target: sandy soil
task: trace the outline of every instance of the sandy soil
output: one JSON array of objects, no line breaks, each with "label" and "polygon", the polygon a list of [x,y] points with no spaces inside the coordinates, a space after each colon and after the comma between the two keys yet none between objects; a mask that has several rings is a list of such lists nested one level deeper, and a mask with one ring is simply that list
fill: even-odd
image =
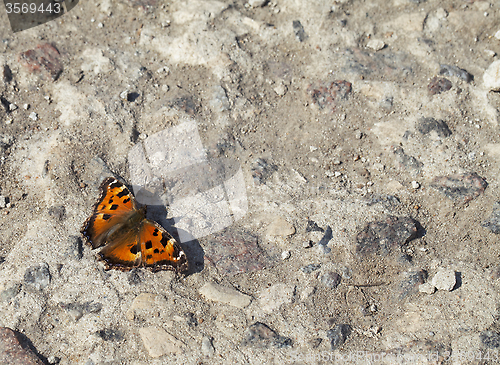
[{"label": "sandy soil", "polygon": [[[0,82],[0,324],[25,334],[47,364],[193,364],[332,363],[335,358],[354,363],[407,363],[496,364],[500,342],[498,315],[500,266],[495,205],[498,195],[500,144],[498,130],[500,101],[498,73],[487,80],[482,77],[500,52],[500,5],[492,1],[249,1],[82,1],[64,17],[15,34],[10,30],[6,13],[1,11]],[[139,269],[131,272],[107,271],[80,237],[80,229],[98,196],[99,183],[107,176],[117,176],[132,187],[142,176],[131,160],[131,151],[163,132],[195,124],[196,144],[209,160],[233,159],[241,203],[218,227],[220,211],[185,215],[181,221],[172,200],[163,199],[164,207],[151,216],[180,239],[190,262],[188,275]],[[223,183],[229,175],[214,181],[200,172],[188,185],[206,191]],[[182,230],[197,226],[196,240],[184,242]],[[175,132],[161,147],[177,152]],[[167,157],[162,155],[155,163],[163,167]]]}]

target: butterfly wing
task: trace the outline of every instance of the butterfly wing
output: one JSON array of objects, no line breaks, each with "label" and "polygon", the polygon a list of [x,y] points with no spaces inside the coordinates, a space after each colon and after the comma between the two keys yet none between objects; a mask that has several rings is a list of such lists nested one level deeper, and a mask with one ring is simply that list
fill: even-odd
[{"label": "butterfly wing", "polygon": [[117,230],[120,229],[137,210],[137,205],[134,198],[127,187],[116,179],[112,177],[108,177],[102,183],[100,187],[100,196],[97,202],[94,206],[92,215],[87,219],[82,228],[81,232],[93,249],[103,246],[106,242],[107,237]]},{"label": "butterfly wing", "polygon": [[173,270],[179,272],[185,272],[188,268],[188,263],[185,253],[177,242],[165,229],[155,222],[147,219],[145,219],[142,223],[139,229],[139,241],[141,246],[142,260],[142,265],[149,267],[154,271],[165,270]]},{"label": "butterfly wing", "polygon": [[106,266],[106,270],[113,268],[119,269],[125,271],[141,265],[141,247],[139,241],[138,228],[133,229],[124,229],[118,230],[108,237],[105,245],[98,254],[101,260],[105,262]]}]

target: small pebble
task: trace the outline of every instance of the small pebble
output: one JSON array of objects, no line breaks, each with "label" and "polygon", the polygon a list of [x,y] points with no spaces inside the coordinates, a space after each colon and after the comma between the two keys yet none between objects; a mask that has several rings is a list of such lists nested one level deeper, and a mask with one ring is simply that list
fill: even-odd
[{"label": "small pebble", "polygon": [[7,205],[8,201],[7,197],[3,196],[0,196],[0,208],[5,208]]},{"label": "small pebble", "polygon": [[206,336],[202,337],[201,350],[204,356],[206,357],[210,357],[214,355],[215,351],[212,341],[214,340],[210,337]]},{"label": "small pebble", "polygon": [[12,104],[9,104],[9,110],[11,111],[13,111],[19,108],[14,104],[10,103]]},{"label": "small pebble", "polygon": [[307,241],[307,240],[302,242],[304,243],[302,244],[303,248],[309,248],[313,246],[313,242],[311,240]]},{"label": "small pebble", "polygon": [[127,100],[129,91],[127,90],[123,91],[122,91],[119,96],[121,96],[119,97],[123,100]]},{"label": "small pebble", "polygon": [[290,251],[286,250],[288,251],[283,251],[281,255],[282,260],[286,260],[290,258],[291,256],[291,255]]},{"label": "small pebble", "polygon": [[29,117],[34,121],[37,121],[38,119],[38,114],[34,112],[30,113]]},{"label": "small pebble", "polygon": [[440,269],[433,278],[432,280],[432,284],[436,289],[441,290],[450,291],[455,287],[456,283],[456,275],[455,271],[448,269]]},{"label": "small pebble", "polygon": [[328,288],[333,289],[337,287],[340,283],[341,281],[341,277],[338,273],[332,272],[328,272],[321,276],[320,281],[322,284]]},{"label": "small pebble", "polygon": [[268,0],[249,0],[248,3],[248,5],[252,8],[262,7],[267,4]]},{"label": "small pebble", "polygon": [[411,185],[413,189],[417,189],[421,186],[420,185],[417,181],[413,181],[412,180]]},{"label": "small pebble", "polygon": [[27,269],[24,275],[24,282],[26,287],[32,290],[36,290],[38,291],[42,290],[48,286],[50,282],[51,276],[49,271],[49,267],[47,263],[43,263],[41,264]]},{"label": "small pebble", "polygon": [[28,110],[30,106],[30,104],[27,104],[27,103],[23,105],[23,108],[26,110]]},{"label": "small pebble", "polygon": [[419,292],[428,294],[432,294],[436,291],[436,287],[430,283],[428,282],[427,282],[423,284],[420,284],[418,288]]},{"label": "small pebble", "polygon": [[316,270],[320,269],[321,265],[322,264],[310,264],[301,268],[301,271],[307,274],[309,274]]},{"label": "small pebble", "polygon": [[367,48],[373,49],[373,50],[377,51],[383,49],[386,45],[382,40],[374,39],[370,39],[367,44]]},{"label": "small pebble", "polygon": [[495,33],[494,37],[499,40],[500,40],[500,30],[499,30]]}]

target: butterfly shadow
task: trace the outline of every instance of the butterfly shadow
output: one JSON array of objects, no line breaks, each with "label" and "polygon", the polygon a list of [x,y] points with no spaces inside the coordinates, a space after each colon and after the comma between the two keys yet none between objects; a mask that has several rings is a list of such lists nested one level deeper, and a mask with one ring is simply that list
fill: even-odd
[{"label": "butterfly shadow", "polygon": [[[174,226],[175,220],[172,218],[167,218],[167,208],[163,205],[148,205],[147,210],[147,218],[151,219],[157,222],[173,236],[183,249],[187,257],[189,264],[189,268],[185,273],[186,276],[194,273],[201,272],[204,268],[204,251],[197,239],[185,242],[181,241],[179,237],[182,236],[186,237],[190,235],[185,231]],[[179,230],[182,234],[179,234]]]}]

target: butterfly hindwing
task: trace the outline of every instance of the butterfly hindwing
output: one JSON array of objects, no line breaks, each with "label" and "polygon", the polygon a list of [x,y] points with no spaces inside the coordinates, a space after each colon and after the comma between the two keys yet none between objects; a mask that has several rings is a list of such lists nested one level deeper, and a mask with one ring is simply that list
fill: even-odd
[{"label": "butterfly hindwing", "polygon": [[185,253],[177,242],[165,229],[155,222],[147,219],[142,222],[139,232],[139,240],[141,243],[141,248],[143,265],[149,267],[154,271],[163,270],[173,270],[181,272],[187,270],[188,265]]},{"label": "butterfly hindwing", "polygon": [[104,245],[107,237],[115,230],[120,228],[127,220],[137,209],[134,197],[126,186],[114,178],[109,177],[102,182],[100,189],[100,196],[97,202],[94,206],[92,215],[86,221],[81,231],[93,249]]},{"label": "butterfly hindwing", "polygon": [[138,231],[137,229],[130,229],[128,230],[121,230],[117,231],[107,240],[106,244],[98,254],[101,260],[105,262],[106,266],[106,269],[115,268],[122,270],[128,270],[141,265],[141,252]]}]

